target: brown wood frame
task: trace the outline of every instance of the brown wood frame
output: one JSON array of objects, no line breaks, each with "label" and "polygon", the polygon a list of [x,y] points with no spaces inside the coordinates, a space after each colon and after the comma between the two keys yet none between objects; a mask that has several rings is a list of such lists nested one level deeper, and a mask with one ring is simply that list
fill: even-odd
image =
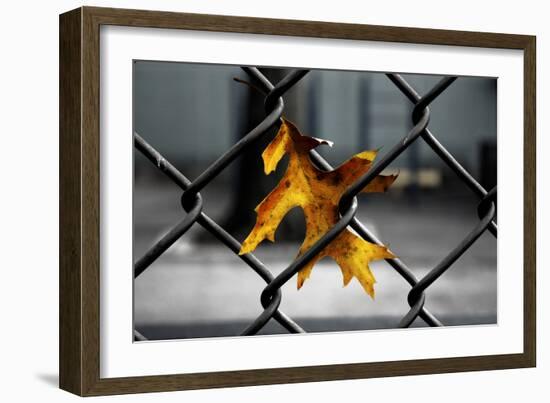
[{"label": "brown wood frame", "polygon": [[[535,211],[535,184],[536,40],[534,36],[320,22],[287,20],[87,7],[83,7],[60,15],[60,325],[60,388],[82,396],[177,390],[348,379],[530,367],[536,366]],[[101,25],[112,25],[296,36],[493,48],[519,49],[524,51],[524,313],[524,353],[516,354],[317,366],[118,378],[100,378],[99,345],[99,239],[99,29]]]}]

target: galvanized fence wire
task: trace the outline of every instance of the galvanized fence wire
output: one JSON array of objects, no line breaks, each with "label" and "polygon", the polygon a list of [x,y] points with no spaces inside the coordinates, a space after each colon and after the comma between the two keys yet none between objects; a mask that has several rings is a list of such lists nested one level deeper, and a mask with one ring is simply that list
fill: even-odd
[{"label": "galvanized fence wire", "polygon": [[[371,181],[386,168],[414,142],[420,137],[440,158],[480,199],[477,211],[479,222],[435,267],[419,280],[400,258],[385,260],[411,287],[407,299],[410,309],[395,327],[409,327],[417,318],[421,318],[427,325],[435,327],[444,325],[426,307],[426,290],[459,259],[486,230],[497,237],[496,210],[496,187],[488,192],[474,179],[442,145],[428,128],[430,117],[429,105],[455,81],[458,77],[445,77],[422,97],[399,74],[386,74],[395,85],[413,104],[412,116],[413,128],[382,157],[370,170],[347,189],[339,202],[340,220],[308,250],[296,259],[284,270],[275,277],[253,253],[238,255],[242,245],[203,211],[203,202],[200,191],[206,186],[253,143],[279,124],[284,110],[283,95],[303,78],[310,71],[301,69],[292,70],[274,86],[256,67],[242,67],[255,86],[265,93],[264,106],[266,116],[262,121],[207,168],[193,182],[187,178],[138,134],[134,133],[134,146],[169,178],[182,189],[181,204],[187,214],[134,264],[134,278],[140,276],[161,255],[196,223],[202,226],[241,259],[266,282],[266,286],[259,296],[263,311],[242,331],[241,335],[255,335],[273,318],[290,333],[305,333],[304,329],[279,309],[282,298],[281,287],[297,273],[345,229],[349,226],[359,235],[369,242],[384,245],[366,226],[355,217],[358,207],[356,195]],[[310,153],[311,160],[319,169],[328,170],[333,168],[313,149]],[[148,340],[135,329],[134,336],[136,340]]]}]

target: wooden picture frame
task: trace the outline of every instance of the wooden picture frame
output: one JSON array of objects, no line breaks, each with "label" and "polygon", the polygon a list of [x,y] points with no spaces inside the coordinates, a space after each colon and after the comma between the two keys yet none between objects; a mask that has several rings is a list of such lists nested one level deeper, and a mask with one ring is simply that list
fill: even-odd
[{"label": "wooden picture frame", "polygon": [[[192,14],[152,11],[82,7],[60,15],[60,336],[60,388],[82,396],[100,395],[319,381],[531,367],[536,364],[535,255],[535,177],[536,48],[534,36],[365,25]],[[99,79],[100,29],[102,25],[141,27],[324,38],[523,50],[524,65],[524,194],[523,353],[398,361],[199,373],[113,378],[100,378],[99,251],[100,232],[99,227],[99,153]]]}]

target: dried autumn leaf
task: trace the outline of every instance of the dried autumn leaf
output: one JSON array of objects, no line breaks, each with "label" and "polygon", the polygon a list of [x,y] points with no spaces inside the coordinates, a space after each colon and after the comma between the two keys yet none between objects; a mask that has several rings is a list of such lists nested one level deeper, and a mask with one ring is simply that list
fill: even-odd
[{"label": "dried autumn leaf", "polygon": [[[354,156],[337,168],[328,172],[320,170],[314,166],[309,158],[309,151],[321,144],[333,145],[328,141],[301,135],[298,129],[289,121],[283,120],[278,133],[262,154],[266,176],[274,171],[282,157],[287,153],[290,157],[286,173],[270,194],[256,207],[257,217],[255,226],[243,243],[239,254],[251,253],[265,238],[274,243],[277,228],[284,217],[292,208],[299,206],[303,209],[306,223],[306,234],[297,256],[305,252],[339,220],[338,204],[342,195],[351,184],[369,170],[376,155],[376,151],[365,151]],[[396,257],[385,247],[370,243],[346,229],[310,261],[298,274],[298,289],[302,287],[317,261],[327,256],[332,257],[342,270],[344,287],[355,277],[370,296],[374,298],[374,287],[375,279],[369,267],[370,261]],[[394,182],[396,175],[385,176],[379,175],[361,191],[366,192],[383,192]]]}]

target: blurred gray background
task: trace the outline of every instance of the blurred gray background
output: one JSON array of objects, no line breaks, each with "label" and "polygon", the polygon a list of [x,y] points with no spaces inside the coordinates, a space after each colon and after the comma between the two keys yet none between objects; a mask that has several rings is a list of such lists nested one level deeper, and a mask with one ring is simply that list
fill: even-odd
[{"label": "blurred gray background", "polygon": [[[263,97],[250,87],[233,79],[251,80],[239,67],[165,62],[135,61],[134,66],[134,129],[191,180],[195,177],[263,118]],[[259,297],[265,283],[246,265],[197,224],[134,282],[134,326],[149,339],[230,336],[238,335],[262,310]],[[360,195],[358,217],[421,278],[458,244],[477,222],[477,200],[420,138],[389,167],[388,172],[400,172],[399,178],[385,195]],[[336,142],[332,148],[318,148],[322,155],[333,165],[337,165],[361,150],[379,148],[381,156],[410,130],[412,105],[383,73],[313,70],[285,95],[285,117],[295,123],[303,133]],[[408,285],[385,261],[373,263],[371,268],[377,280],[375,300],[371,300],[355,279],[343,289],[340,270],[332,260],[326,259],[316,265],[311,277],[298,292],[294,278],[284,286],[281,308],[309,332],[395,328],[407,310]],[[496,78],[460,77],[431,106],[430,129],[463,166],[488,189],[496,184]],[[427,292],[427,307],[447,325],[496,324],[497,297],[496,240],[486,232]],[[205,212],[242,242],[255,222],[254,208],[273,187],[284,172],[286,163],[280,164],[276,173],[264,176],[260,154],[273,135],[274,131],[243,155],[202,191]],[[180,206],[181,191],[137,151],[134,152],[134,260],[140,257],[186,214]],[[277,244],[263,243],[255,253],[276,276],[294,259],[304,234],[303,212],[295,208],[285,219],[277,233]],[[429,90],[441,76],[403,74],[404,78],[421,94]],[[266,68],[261,71],[275,82],[281,79],[289,70]],[[271,321],[259,334],[285,333],[277,323]],[[424,326],[418,319],[413,326]]]}]

